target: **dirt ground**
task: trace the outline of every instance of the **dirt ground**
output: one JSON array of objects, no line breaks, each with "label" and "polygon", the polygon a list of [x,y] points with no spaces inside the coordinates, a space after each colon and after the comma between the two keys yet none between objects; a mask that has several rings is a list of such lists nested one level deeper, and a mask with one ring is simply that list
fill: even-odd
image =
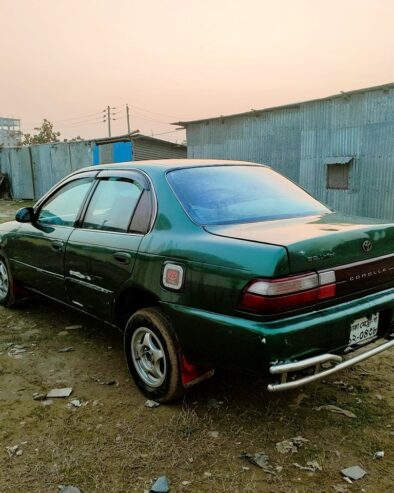
[{"label": "dirt ground", "polygon": [[[36,299],[13,310],[0,308],[0,493],[57,493],[60,485],[74,485],[85,493],[143,493],[159,475],[165,474],[169,479],[172,492],[312,493],[341,491],[378,493],[394,491],[394,352],[384,354],[319,383],[281,395],[271,395],[265,390],[266,380],[224,373],[190,390],[183,402],[151,409],[144,407],[145,400],[129,376],[123,356],[122,335],[75,312],[45,300]],[[275,474],[270,474],[240,458],[243,452],[255,453],[263,451],[269,458]],[[275,443],[300,435],[308,440],[296,453],[280,454]],[[70,398],[41,401],[32,399],[35,392],[41,394],[58,387],[73,387]],[[369,473],[363,478],[348,485],[342,478],[340,469],[359,464]],[[0,201],[0,223],[10,220],[21,203]],[[355,413],[353,418],[316,408],[330,404]],[[299,469],[294,463],[304,466],[315,459],[322,466],[322,471],[310,472]],[[23,452],[20,456],[6,449],[16,445]],[[376,451],[385,451],[384,459],[373,460]],[[69,407],[72,399],[79,399],[83,406]],[[69,352],[58,352],[65,347],[74,349]],[[66,329],[74,325],[83,326],[76,329]]]}]

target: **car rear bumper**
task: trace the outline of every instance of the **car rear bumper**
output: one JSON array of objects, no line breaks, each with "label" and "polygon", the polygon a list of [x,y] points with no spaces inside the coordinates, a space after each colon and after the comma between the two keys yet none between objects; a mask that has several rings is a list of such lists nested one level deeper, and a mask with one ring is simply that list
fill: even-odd
[{"label": "car rear bumper", "polygon": [[[267,388],[271,392],[279,392],[294,389],[331,375],[341,370],[352,366],[389,349],[394,347],[394,333],[390,335],[393,339],[384,342],[375,347],[367,349],[364,347],[360,349],[360,354],[353,354],[347,358],[334,354],[324,354],[308,358],[296,362],[270,366],[270,372],[273,375],[280,376],[281,380],[279,383],[275,383],[269,384]],[[313,374],[303,375],[298,372],[313,370]]]},{"label": "car rear bumper", "polygon": [[[173,322],[181,346],[190,362],[241,369],[263,371],[289,363],[293,363],[306,360],[311,357],[329,354],[342,355],[349,346],[350,327],[353,321],[362,317],[368,317],[375,313],[380,313],[377,339],[387,338],[393,327],[394,299],[394,287],[349,301],[321,309],[289,317],[268,321],[231,316],[180,305],[163,303],[163,308]],[[338,365],[343,361],[335,358]],[[344,366],[339,366],[338,371]]]}]

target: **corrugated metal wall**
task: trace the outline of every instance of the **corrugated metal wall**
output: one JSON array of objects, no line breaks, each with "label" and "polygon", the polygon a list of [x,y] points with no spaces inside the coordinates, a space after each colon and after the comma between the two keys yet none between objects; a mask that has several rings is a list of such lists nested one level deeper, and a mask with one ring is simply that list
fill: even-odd
[{"label": "corrugated metal wall", "polygon": [[133,140],[133,159],[136,161],[142,160],[165,159],[187,158],[187,153],[186,148],[183,146],[178,147],[163,141],[164,142],[158,142],[153,140],[141,138]]},{"label": "corrugated metal wall", "polygon": [[8,174],[11,184],[11,192],[14,199],[36,199],[40,197],[62,178],[72,172],[82,167],[92,165],[92,146],[90,142],[68,142],[63,143],[35,145],[27,147],[5,148],[0,149],[0,171]]},{"label": "corrugated metal wall", "polygon": [[[182,158],[186,157],[186,150],[184,146],[178,147],[171,143],[164,141],[160,142],[149,137],[140,137],[134,141],[120,141],[97,143],[89,141],[66,142],[50,144],[45,144],[22,147],[8,147],[0,148],[0,171],[8,174],[11,184],[11,192],[14,199],[38,199],[60,180],[72,172],[83,167],[95,164],[102,164],[134,160],[151,159]],[[133,157],[133,149],[135,149],[135,154]]]},{"label": "corrugated metal wall", "polygon": [[201,158],[238,159],[255,162],[268,163],[279,171],[292,179],[297,180],[299,176],[300,160],[300,115],[297,108],[292,108],[241,117],[227,118],[189,125],[187,129],[188,151],[188,158]]},{"label": "corrugated metal wall", "polygon": [[[265,163],[294,180],[318,198],[337,210],[348,213],[394,220],[394,87],[384,89],[370,90],[324,100],[307,102],[295,106],[246,115],[189,124],[187,130],[188,158],[212,158],[235,159]],[[325,158],[354,156],[350,171],[350,185],[348,190],[327,190]]]}]

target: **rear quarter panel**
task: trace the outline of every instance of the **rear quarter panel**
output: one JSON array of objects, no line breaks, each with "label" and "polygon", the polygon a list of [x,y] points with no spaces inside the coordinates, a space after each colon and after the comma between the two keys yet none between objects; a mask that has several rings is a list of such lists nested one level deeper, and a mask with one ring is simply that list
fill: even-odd
[{"label": "rear quarter panel", "polygon": [[[192,222],[181,206],[170,188],[164,175],[158,173],[154,181],[158,204],[158,213],[153,230],[142,239],[137,257],[133,277],[134,282],[155,294],[164,302],[176,303],[226,313],[233,312],[243,287],[252,277],[286,275],[288,271],[288,261],[286,248],[221,237],[210,234]],[[171,261],[184,265],[185,275],[183,290],[176,292],[164,288],[161,283],[163,265],[164,261]]]}]

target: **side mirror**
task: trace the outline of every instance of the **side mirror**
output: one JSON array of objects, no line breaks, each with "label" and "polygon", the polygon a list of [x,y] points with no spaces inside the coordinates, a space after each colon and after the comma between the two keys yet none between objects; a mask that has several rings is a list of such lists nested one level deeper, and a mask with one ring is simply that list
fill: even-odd
[{"label": "side mirror", "polygon": [[33,222],[34,216],[34,210],[31,206],[26,208],[22,208],[17,211],[15,218],[16,221],[22,223],[26,223]]}]

